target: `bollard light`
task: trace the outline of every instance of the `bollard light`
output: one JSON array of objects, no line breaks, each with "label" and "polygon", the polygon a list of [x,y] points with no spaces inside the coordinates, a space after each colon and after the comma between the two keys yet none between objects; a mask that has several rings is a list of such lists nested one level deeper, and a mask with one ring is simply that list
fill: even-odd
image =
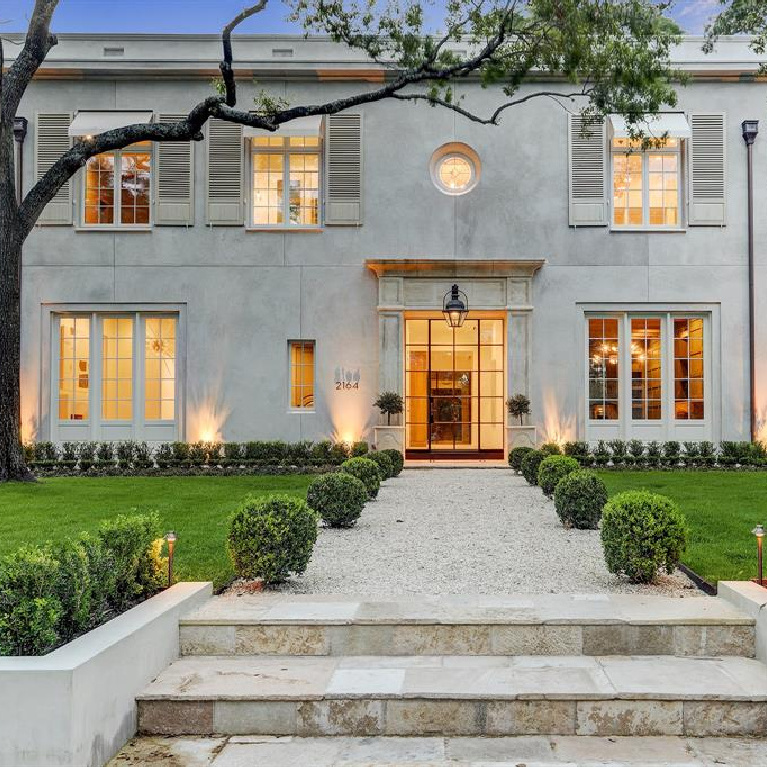
[{"label": "bollard light", "polygon": [[763,578],[763,564],[762,551],[763,539],[765,535],[765,530],[761,524],[759,524],[752,530],[752,534],[757,538],[757,559],[758,581],[759,585],[764,587]]},{"label": "bollard light", "polygon": [[168,587],[171,588],[173,581],[173,568],[174,546],[177,539],[177,535],[174,531],[170,531],[164,536],[168,546]]}]

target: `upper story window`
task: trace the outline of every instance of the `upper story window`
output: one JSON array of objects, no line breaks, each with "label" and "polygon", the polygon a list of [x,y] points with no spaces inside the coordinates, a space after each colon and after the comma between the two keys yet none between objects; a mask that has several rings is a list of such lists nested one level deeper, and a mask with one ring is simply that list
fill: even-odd
[{"label": "upper story window", "polygon": [[675,228],[680,226],[681,195],[680,172],[680,139],[668,138],[653,142],[650,148],[642,148],[642,141],[616,137],[612,142],[612,188],[613,214],[612,223],[615,228]]},{"label": "upper story window", "polygon": [[251,139],[252,159],[252,205],[251,222],[254,227],[317,227],[320,223],[320,140],[318,135],[301,136],[255,136]]},{"label": "upper story window", "polygon": [[453,196],[466,194],[475,188],[479,180],[480,172],[480,162],[477,153],[466,144],[455,142],[442,146],[433,153],[430,162],[430,170],[433,182],[438,189],[445,194]]},{"label": "upper story window", "polygon": [[151,175],[152,155],[151,142],[140,142],[124,149],[100,154],[87,160],[83,190],[83,225],[88,226],[148,227],[151,222]]}]

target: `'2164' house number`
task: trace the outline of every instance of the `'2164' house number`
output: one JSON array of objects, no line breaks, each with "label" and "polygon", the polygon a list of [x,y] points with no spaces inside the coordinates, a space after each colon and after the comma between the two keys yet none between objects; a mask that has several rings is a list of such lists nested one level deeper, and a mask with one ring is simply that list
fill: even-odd
[{"label": "'2164' house number", "polygon": [[347,369],[341,366],[337,366],[335,370],[335,391],[344,391],[359,390],[361,376],[359,368],[353,369]]}]

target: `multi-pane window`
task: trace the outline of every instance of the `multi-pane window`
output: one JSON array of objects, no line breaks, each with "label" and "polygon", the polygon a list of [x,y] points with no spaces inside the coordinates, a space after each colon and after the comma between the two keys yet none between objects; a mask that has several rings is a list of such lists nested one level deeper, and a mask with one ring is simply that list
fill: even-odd
[{"label": "multi-pane window", "polygon": [[175,421],[177,409],[176,363],[177,359],[177,320],[175,316],[135,313],[120,315],[90,313],[86,315],[58,317],[58,380],[54,383],[59,422],[86,421],[113,426],[130,425],[142,418],[145,424]]},{"label": "multi-pane window", "polygon": [[704,393],[704,327],[702,318],[674,318],[674,337],[675,417],[679,420],[702,420],[705,416]]},{"label": "multi-pane window", "polygon": [[176,320],[172,318],[148,317],[145,321],[145,361],[144,365],[145,377],[145,419],[172,421],[175,417],[176,345]]},{"label": "multi-pane window", "polygon": [[614,420],[618,418],[619,412],[618,380],[619,372],[619,343],[618,320],[610,318],[594,318],[588,320],[588,388],[589,418],[593,420]]},{"label": "multi-pane window", "polygon": [[261,136],[252,138],[252,225],[259,227],[310,227],[319,225],[320,173],[320,145],[318,136],[293,137]]},{"label": "multi-pane window", "polygon": [[290,390],[290,408],[295,409],[306,409],[310,410],[314,408],[315,349],[314,341],[289,341]]},{"label": "multi-pane window", "polygon": [[661,320],[657,318],[632,318],[631,323],[631,382],[632,416],[633,420],[659,420],[662,416],[662,363]]},{"label": "multi-pane window", "polygon": [[117,151],[100,154],[89,159],[86,164],[84,190],[83,223],[88,226],[149,226],[151,219],[151,142],[142,142]]},{"label": "multi-pane window", "polygon": [[612,143],[613,211],[613,226],[618,227],[676,227],[680,225],[680,159],[678,139],[670,138],[653,142],[649,148],[642,148],[642,141],[627,139],[614,139]]},{"label": "multi-pane window", "polygon": [[101,408],[103,420],[131,421],[133,414],[133,317],[122,318],[104,317],[102,323],[102,395]]},{"label": "multi-pane window", "polygon": [[58,393],[58,416],[60,421],[88,421],[90,409],[90,317],[62,317],[59,324],[59,370]]},{"label": "multi-pane window", "polygon": [[616,313],[608,317],[587,317],[588,345],[587,380],[588,390],[587,402],[589,420],[645,422],[643,427],[664,420],[703,421],[706,417],[706,320],[704,316],[686,316],[668,312],[658,312],[651,314]]}]

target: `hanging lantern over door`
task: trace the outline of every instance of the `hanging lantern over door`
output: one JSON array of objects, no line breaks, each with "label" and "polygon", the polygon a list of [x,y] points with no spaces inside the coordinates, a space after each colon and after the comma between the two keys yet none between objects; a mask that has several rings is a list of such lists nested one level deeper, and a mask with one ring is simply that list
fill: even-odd
[{"label": "hanging lantern over door", "polygon": [[468,299],[466,293],[460,290],[457,284],[453,284],[451,290],[445,293],[443,299],[443,314],[448,325],[452,328],[458,328],[462,326],[468,314]]}]

